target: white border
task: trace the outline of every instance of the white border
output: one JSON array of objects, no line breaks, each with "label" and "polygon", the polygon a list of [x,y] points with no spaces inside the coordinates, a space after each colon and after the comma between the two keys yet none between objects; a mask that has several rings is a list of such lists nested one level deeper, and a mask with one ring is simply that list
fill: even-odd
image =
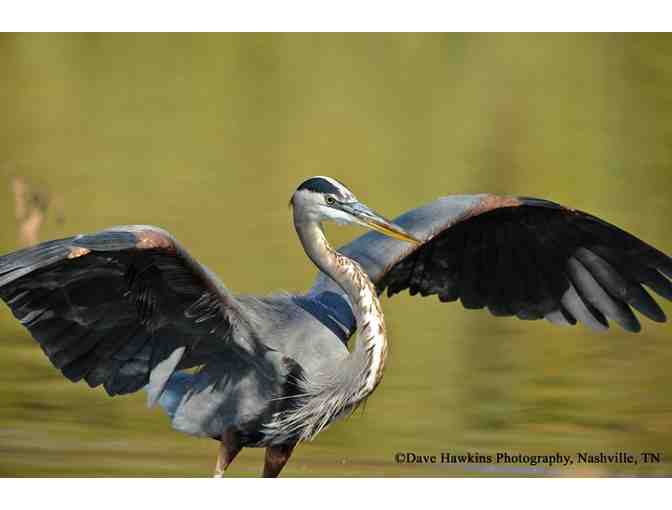
[{"label": "white border", "polygon": [[58,0],[23,0],[4,3],[0,20],[0,30],[7,31],[660,31],[670,30],[670,4],[661,0],[640,0],[636,2],[617,0],[569,0],[550,2],[526,0],[416,0],[410,1],[388,0],[342,0],[336,1],[282,0],[194,0],[178,2],[174,0],[122,0],[110,1]]},{"label": "white border", "polygon": [[444,508],[503,508],[547,510],[574,508],[643,508],[657,506],[666,499],[670,480],[660,479],[407,479],[287,479],[269,480],[247,479],[62,479],[0,479],[0,488],[3,493],[3,508],[47,508],[51,510],[118,510],[126,508],[149,508],[155,510],[217,508],[228,510],[263,508],[282,508],[322,510],[350,508],[419,509]]}]

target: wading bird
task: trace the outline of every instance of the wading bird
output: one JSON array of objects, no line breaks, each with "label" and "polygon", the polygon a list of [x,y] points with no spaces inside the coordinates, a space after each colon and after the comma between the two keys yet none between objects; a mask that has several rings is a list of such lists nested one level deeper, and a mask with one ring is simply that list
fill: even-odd
[{"label": "wading bird", "polygon": [[[305,252],[320,271],[314,286],[302,295],[278,295],[262,298],[232,295],[213,273],[193,259],[168,232],[152,226],[123,226],[45,243],[0,257],[0,296],[40,345],[54,366],[72,381],[85,380],[91,388],[102,385],[111,396],[147,389],[149,406],[158,402],[171,418],[174,429],[190,434],[218,439],[220,446],[214,475],[219,477],[243,447],[266,447],[264,476],[278,476],[299,441],[312,439],[332,422],[349,414],[373,392],[382,378],[388,348],[385,324],[378,295],[386,289],[389,296],[408,289],[411,294],[436,295],[443,302],[460,300],[466,309],[488,308],[493,315],[546,320],[568,326],[581,322],[595,329],[607,329],[609,319],[636,333],[641,327],[630,306],[657,323],[665,321],[665,314],[641,284],[672,300],[672,259],[633,236],[593,216],[540,199],[479,195],[449,196],[405,213],[391,223],[358,201],[347,187],[332,178],[314,177],[302,183],[291,198],[294,225]],[[329,220],[362,225],[373,230],[336,251],[327,242],[320,223]],[[348,339],[357,331],[357,342],[349,352]]]}]

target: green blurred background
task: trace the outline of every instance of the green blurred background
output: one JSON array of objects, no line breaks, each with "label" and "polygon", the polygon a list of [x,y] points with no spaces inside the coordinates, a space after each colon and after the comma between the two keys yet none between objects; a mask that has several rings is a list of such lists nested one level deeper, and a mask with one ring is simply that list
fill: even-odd
[{"label": "green blurred background", "polygon": [[[28,212],[17,221],[15,183],[25,184],[27,207],[42,214],[39,241],[130,222],[157,224],[171,231],[235,292],[265,294],[274,290],[303,291],[316,275],[295,237],[286,203],[297,185],[312,174],[330,175],[347,183],[369,205],[391,217],[441,195],[485,191],[544,197],[599,215],[672,253],[672,38],[668,35],[403,34],[39,35],[0,35],[0,219],[0,253],[20,247],[19,228],[31,228]],[[554,474],[672,474],[672,326],[646,322],[641,335],[626,334],[614,327],[606,333],[491,317],[488,313],[404,295],[383,302],[391,336],[391,354],[385,380],[363,409],[297,450],[284,475],[484,475],[483,466],[444,465],[427,467],[395,465],[396,451],[424,454],[509,451],[530,454],[618,451],[663,453],[661,465],[575,467],[545,471]],[[111,399],[102,391],[65,381],[2,304],[0,308],[0,475],[210,475],[215,462],[216,442],[174,433],[160,409],[146,409],[143,393]],[[261,469],[263,450],[244,450],[229,471],[231,475],[257,475]],[[338,245],[360,234],[359,229],[328,227],[328,236]],[[524,470],[502,467],[493,474],[526,474]]]}]

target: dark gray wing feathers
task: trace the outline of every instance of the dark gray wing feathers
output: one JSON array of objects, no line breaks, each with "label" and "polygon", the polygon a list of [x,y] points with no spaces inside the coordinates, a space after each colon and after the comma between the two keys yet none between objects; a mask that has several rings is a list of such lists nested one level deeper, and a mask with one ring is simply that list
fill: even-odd
[{"label": "dark gray wing feathers", "polygon": [[187,254],[168,233],[155,227],[130,225],[96,233],[47,242],[0,258],[0,296],[38,342],[54,366],[72,381],[84,380],[92,387],[103,385],[110,395],[130,393],[150,383],[149,402],[154,403],[160,396],[168,379],[178,366],[189,366],[190,355],[198,356],[199,344],[213,352],[224,349],[238,312],[234,300],[210,274]]},{"label": "dark gray wing feathers", "polygon": [[629,331],[640,331],[640,325],[633,309],[652,320],[663,323],[666,315],[643,286],[668,299],[672,299],[672,259],[634,236],[592,215],[566,208],[556,203],[534,198],[499,197],[493,194],[447,197],[404,214],[395,221],[425,242],[417,248],[404,243],[383,240],[378,234],[367,234],[344,247],[342,251],[360,262],[382,293],[385,289],[390,296],[407,289],[413,295],[436,295],[443,302],[460,300],[466,309],[488,308],[494,316],[515,316],[527,320],[545,318],[556,324],[572,325],[579,321],[595,329],[607,329],[610,319]]}]

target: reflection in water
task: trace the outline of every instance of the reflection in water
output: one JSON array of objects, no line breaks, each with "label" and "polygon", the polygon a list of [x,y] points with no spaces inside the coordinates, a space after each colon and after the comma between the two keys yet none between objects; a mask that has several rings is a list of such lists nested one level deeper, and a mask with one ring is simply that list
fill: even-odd
[{"label": "reflection in water", "polygon": [[[118,224],[149,223],[166,227],[236,292],[298,291],[309,286],[315,273],[296,240],[286,203],[296,184],[313,174],[333,175],[350,185],[363,200],[389,217],[443,194],[487,191],[544,197],[597,214],[672,253],[667,219],[671,214],[672,71],[669,35],[363,35],[178,35],[0,35],[0,61],[8,79],[0,96],[4,126],[0,140],[0,180],[1,253],[16,249],[20,242],[11,183],[17,177],[59,199],[58,210],[48,208],[39,230],[41,240]],[[391,357],[383,383],[362,410],[297,450],[284,475],[464,475],[671,473],[672,435],[670,326],[646,322],[642,334],[630,335],[614,329],[604,334],[534,322],[494,318],[483,312],[404,295],[383,302],[391,335]],[[175,434],[159,409],[145,409],[143,394],[108,399],[103,392],[65,381],[2,306],[0,313],[0,474],[103,475],[209,475],[215,462],[216,443]],[[395,452],[478,454],[573,455],[579,452],[663,452],[661,463],[581,464],[566,467],[472,464],[396,464]],[[243,451],[230,470],[231,475],[257,475],[263,451]],[[360,234],[357,228],[327,228],[335,245]]]}]

